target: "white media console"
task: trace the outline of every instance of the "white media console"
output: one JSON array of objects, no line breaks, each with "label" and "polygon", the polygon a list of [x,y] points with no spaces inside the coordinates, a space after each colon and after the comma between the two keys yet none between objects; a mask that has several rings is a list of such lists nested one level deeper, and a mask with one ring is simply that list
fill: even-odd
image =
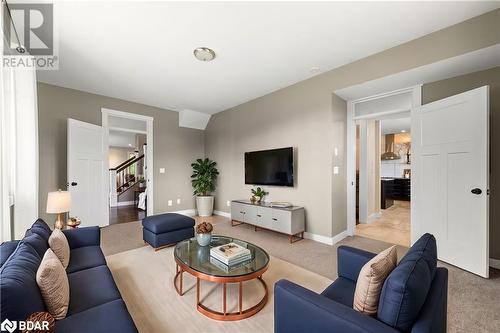
[{"label": "white media console", "polygon": [[303,238],[305,227],[305,215],[304,208],[295,206],[283,208],[281,207],[272,207],[268,204],[264,203],[258,204],[253,204],[247,200],[235,200],[231,202],[231,225],[234,226],[244,223],[254,225],[256,231],[260,228],[278,232],[289,235],[290,239],[290,244]]}]

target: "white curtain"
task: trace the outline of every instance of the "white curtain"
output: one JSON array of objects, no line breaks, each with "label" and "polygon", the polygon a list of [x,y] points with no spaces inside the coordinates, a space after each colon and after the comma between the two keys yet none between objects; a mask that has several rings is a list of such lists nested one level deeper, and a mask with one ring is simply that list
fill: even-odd
[{"label": "white curtain", "polygon": [[[38,215],[38,120],[37,97],[36,71],[32,69],[3,67],[3,58],[0,76],[0,95],[1,99],[0,130],[0,153],[1,157],[0,170],[0,195],[1,241],[22,238],[26,229],[34,222]],[[4,53],[2,48],[2,58]]]}]

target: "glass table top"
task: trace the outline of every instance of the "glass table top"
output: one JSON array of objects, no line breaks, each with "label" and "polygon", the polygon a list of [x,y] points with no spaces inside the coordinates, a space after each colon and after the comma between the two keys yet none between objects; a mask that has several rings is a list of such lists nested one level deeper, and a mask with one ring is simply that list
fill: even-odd
[{"label": "glass table top", "polygon": [[[197,271],[211,276],[232,277],[248,275],[263,269],[269,263],[269,255],[261,248],[253,244],[237,239],[229,237],[213,235],[211,242],[208,246],[200,246],[197,242],[195,237],[178,243],[175,247],[174,251],[174,255],[177,260]],[[210,248],[223,245],[233,242],[250,250],[251,254],[251,259],[242,263],[232,266],[228,266],[210,256]]]}]

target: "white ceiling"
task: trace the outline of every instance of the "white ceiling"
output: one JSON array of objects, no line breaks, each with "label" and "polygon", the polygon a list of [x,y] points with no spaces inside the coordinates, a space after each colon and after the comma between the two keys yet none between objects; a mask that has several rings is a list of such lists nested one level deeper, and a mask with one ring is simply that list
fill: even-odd
[{"label": "white ceiling", "polygon": [[392,119],[382,120],[380,121],[381,133],[382,135],[389,134],[400,133],[403,131],[409,133],[411,129],[411,120],[410,116],[405,118]]},{"label": "white ceiling", "polygon": [[136,134],[134,133],[119,131],[110,130],[109,133],[109,145],[112,147],[119,147],[135,149],[136,138]]},{"label": "white ceiling", "polygon": [[[59,71],[40,71],[37,78],[44,82],[178,111],[185,109],[212,114],[321,73],[468,19],[499,7],[499,2],[318,2],[231,2],[102,2],[55,2],[55,23],[58,27],[59,39]],[[191,53],[198,46],[212,47],[218,55],[213,62],[198,62]]]}]

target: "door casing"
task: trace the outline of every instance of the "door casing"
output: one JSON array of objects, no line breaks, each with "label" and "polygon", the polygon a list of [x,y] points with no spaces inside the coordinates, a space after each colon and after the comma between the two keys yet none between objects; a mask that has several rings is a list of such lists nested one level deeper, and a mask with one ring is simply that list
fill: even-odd
[{"label": "door casing", "polygon": [[[146,162],[147,164],[147,215],[154,215],[154,162],[153,149],[154,145],[153,124],[154,119],[153,117],[115,110],[107,108],[101,108],[102,118],[102,125],[104,129],[105,141],[109,156],[109,131],[112,130],[125,131],[146,134],[147,150]],[[144,132],[132,130],[125,128],[117,128],[109,126],[109,117],[117,117],[122,118],[142,121],[146,122],[146,131]],[[108,160],[105,166],[107,172],[109,172],[109,162]],[[109,194],[109,182],[107,182],[107,194]]]}]

